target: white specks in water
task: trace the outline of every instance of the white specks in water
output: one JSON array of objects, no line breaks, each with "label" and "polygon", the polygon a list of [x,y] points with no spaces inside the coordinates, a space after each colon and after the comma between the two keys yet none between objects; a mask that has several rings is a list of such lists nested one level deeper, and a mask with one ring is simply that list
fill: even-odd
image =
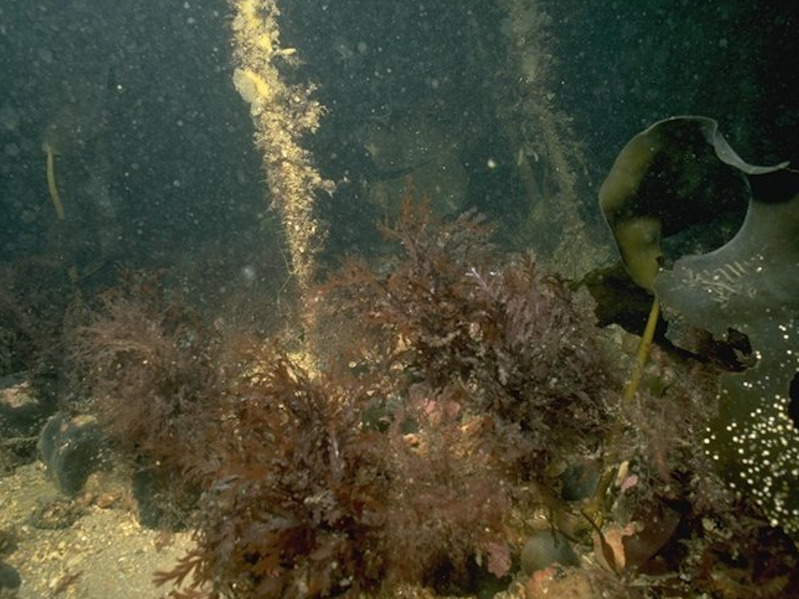
[{"label": "white specks in water", "polygon": [[246,265],[241,268],[241,275],[245,282],[249,285],[253,284],[255,281],[257,276],[257,272],[254,266],[250,265]]},{"label": "white specks in water", "polygon": [[47,64],[52,64],[54,61],[54,56],[52,51],[46,48],[40,48],[38,52],[39,59],[43,62]]}]

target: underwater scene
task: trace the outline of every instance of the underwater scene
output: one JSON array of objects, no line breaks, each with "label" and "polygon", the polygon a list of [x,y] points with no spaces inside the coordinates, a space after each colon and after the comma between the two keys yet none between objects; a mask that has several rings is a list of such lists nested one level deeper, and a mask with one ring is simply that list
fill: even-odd
[{"label": "underwater scene", "polygon": [[117,0],[0,0],[0,599],[480,598],[517,599],[799,598],[799,184],[798,3],[757,0]]}]

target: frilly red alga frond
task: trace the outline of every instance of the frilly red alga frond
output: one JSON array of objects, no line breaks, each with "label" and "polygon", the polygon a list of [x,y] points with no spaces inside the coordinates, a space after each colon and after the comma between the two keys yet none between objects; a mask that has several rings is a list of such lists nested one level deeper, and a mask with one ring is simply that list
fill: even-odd
[{"label": "frilly red alga frond", "polygon": [[314,380],[278,350],[262,357],[263,370],[238,386],[221,407],[222,428],[211,441],[211,454],[216,464],[201,503],[198,544],[202,552],[202,562],[197,564],[199,579],[213,580],[224,594],[237,597],[327,597],[352,588],[361,590],[374,587],[383,575],[383,559],[376,547],[385,512],[384,439],[377,433],[359,430],[358,390],[330,385],[321,380]]},{"label": "frilly red alga frond", "polygon": [[432,396],[454,393],[469,411],[494,417],[499,425],[520,430],[529,449],[544,453],[561,445],[592,444],[607,425],[606,403],[615,393],[616,381],[610,379],[591,321],[575,308],[571,293],[562,280],[545,272],[530,255],[508,261],[498,256],[489,241],[491,230],[480,216],[469,212],[450,222],[437,222],[426,207],[406,202],[397,226],[386,230],[389,238],[399,242],[400,256],[388,267],[371,268],[361,261],[350,261],[328,284],[333,325],[357,329],[361,353],[381,378],[391,372],[390,391],[419,382],[428,386]]},{"label": "frilly red alga frond", "polygon": [[204,491],[200,504],[195,552],[172,572],[158,575],[162,583],[192,576],[187,591],[211,583],[215,592],[228,597],[322,597],[389,589],[397,583],[424,584],[446,593],[474,591],[481,577],[503,577],[510,571],[515,537],[510,515],[515,504],[541,502],[534,494],[557,448],[573,453],[594,443],[606,426],[604,405],[609,391],[600,355],[588,337],[590,325],[573,306],[568,289],[559,279],[543,274],[531,256],[503,265],[489,242],[490,230],[477,215],[467,214],[450,222],[437,222],[426,208],[406,203],[399,222],[386,232],[399,246],[399,254],[373,267],[354,260],[332,274],[320,293],[320,327],[328,333],[314,342],[328,341],[320,375],[311,376],[275,345],[242,361],[249,366],[230,386],[213,418],[220,424],[207,435],[206,450],[192,469]]}]

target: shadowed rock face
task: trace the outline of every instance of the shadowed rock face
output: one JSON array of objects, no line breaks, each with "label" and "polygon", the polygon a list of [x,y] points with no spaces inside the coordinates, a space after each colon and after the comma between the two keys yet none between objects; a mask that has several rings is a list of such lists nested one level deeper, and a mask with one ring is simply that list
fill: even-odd
[{"label": "shadowed rock face", "polygon": [[[634,138],[619,156],[601,191],[600,202],[630,275],[639,285],[653,291],[663,306],[670,342],[702,356],[709,335],[715,343],[728,344],[741,370],[723,375],[720,380],[719,414],[703,443],[733,487],[753,496],[774,525],[779,525],[795,537],[799,536],[799,288],[799,174],[784,163],[769,168],[746,164],[728,145],[712,120],[700,117],[679,117],[659,122]],[[745,206],[745,218],[739,228],[726,232],[739,206]]]},{"label": "shadowed rock face", "polygon": [[19,588],[21,584],[21,578],[16,569],[0,560],[0,591],[5,589],[12,591]]},{"label": "shadowed rock face", "polygon": [[420,195],[429,199],[434,212],[439,215],[452,215],[463,209],[468,185],[468,174],[458,158],[456,141],[450,139],[428,119],[403,117],[394,121],[370,121],[359,132],[360,140],[372,160],[375,170],[369,184],[367,198],[383,215],[394,218],[398,215],[402,198],[406,193],[410,182]]}]

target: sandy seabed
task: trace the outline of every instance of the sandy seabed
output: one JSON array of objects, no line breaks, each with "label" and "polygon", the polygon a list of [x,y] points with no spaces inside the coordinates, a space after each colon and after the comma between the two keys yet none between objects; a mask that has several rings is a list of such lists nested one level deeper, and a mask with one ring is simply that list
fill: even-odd
[{"label": "sandy seabed", "polygon": [[12,475],[0,478],[0,530],[13,531],[17,548],[2,559],[17,570],[24,581],[15,596],[19,599],[158,599],[164,597],[170,589],[158,588],[152,582],[154,571],[169,569],[191,546],[190,533],[164,534],[139,526],[132,502],[127,500],[126,491],[118,489],[104,495],[96,494],[103,500],[92,500],[88,497],[77,520],[68,527],[54,530],[37,528],[31,524],[31,517],[39,506],[63,497],[48,479],[43,464],[38,462],[18,467]]}]

